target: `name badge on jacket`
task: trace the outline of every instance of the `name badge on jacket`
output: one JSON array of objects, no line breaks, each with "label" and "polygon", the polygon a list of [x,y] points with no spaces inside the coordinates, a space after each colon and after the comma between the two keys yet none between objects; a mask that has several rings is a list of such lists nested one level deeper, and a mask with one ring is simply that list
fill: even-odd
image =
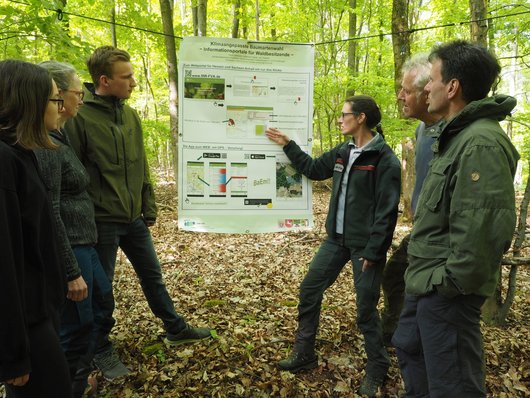
[{"label": "name badge on jacket", "polygon": [[336,158],[336,162],[334,167],[334,171],[341,173],[342,173],[344,169],[343,160],[342,158],[338,158],[337,160]]}]

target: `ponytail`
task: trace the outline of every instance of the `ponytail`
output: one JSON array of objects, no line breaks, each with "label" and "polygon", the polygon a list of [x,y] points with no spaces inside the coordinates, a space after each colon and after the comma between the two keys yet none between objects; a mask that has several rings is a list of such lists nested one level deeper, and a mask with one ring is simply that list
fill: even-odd
[{"label": "ponytail", "polygon": [[381,123],[379,123],[375,126],[375,130],[383,137],[384,140],[385,136],[386,135],[384,135]]}]

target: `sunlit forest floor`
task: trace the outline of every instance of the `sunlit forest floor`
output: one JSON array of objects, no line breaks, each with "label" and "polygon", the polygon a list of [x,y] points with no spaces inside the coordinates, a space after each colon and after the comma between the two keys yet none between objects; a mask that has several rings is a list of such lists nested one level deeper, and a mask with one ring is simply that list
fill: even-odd
[{"label": "sunlit forest floor", "polygon": [[[330,193],[322,186],[314,191],[315,228],[310,232],[248,235],[230,234],[203,234],[178,231],[177,224],[175,184],[158,182],[159,219],[152,231],[168,288],[178,310],[193,326],[209,326],[215,329],[216,338],[188,346],[168,348],[160,341],[164,334],[161,324],[150,312],[131,266],[123,255],[119,257],[114,285],[117,303],[116,316],[117,322],[113,336],[117,350],[132,372],[126,379],[113,383],[106,382],[98,375],[103,397],[353,397],[363,376],[365,360],[362,335],[355,325],[355,302],[351,268],[347,265],[336,282],[325,295],[317,346],[319,365],[317,369],[295,375],[277,370],[275,364],[289,352],[296,326],[298,288],[309,263],[325,234],[323,225]],[[530,379],[530,294],[529,269],[522,266],[519,271],[517,295],[506,328],[483,326],[485,341],[488,397],[511,397],[528,395]],[[385,388],[380,392],[380,397],[400,397],[404,391],[394,350],[390,349],[392,365]],[[408,232],[410,225],[399,224],[395,236],[395,244]]]}]

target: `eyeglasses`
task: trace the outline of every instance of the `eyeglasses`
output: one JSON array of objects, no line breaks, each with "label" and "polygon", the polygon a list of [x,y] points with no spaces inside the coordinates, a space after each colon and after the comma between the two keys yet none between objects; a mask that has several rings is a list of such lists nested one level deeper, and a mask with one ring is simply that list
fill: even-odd
[{"label": "eyeglasses", "polygon": [[346,115],[357,115],[357,113],[353,112],[341,112],[340,117],[340,118],[344,119]]},{"label": "eyeglasses", "polygon": [[64,101],[65,100],[61,99],[50,98],[49,101],[57,103],[58,111],[62,111],[64,108]]},{"label": "eyeglasses", "polygon": [[62,91],[67,92],[71,92],[75,94],[78,98],[78,99],[82,101],[84,97],[84,93],[83,91],[79,91],[75,90],[66,89],[64,90],[59,90]]}]

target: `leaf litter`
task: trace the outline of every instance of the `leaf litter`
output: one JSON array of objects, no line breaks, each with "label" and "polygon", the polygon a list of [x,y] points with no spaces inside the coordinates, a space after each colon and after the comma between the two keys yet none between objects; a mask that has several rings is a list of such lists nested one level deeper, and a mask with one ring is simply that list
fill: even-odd
[{"label": "leaf litter", "polygon": [[[313,199],[316,225],[312,231],[247,235],[241,234],[210,234],[181,231],[177,228],[175,183],[167,182],[157,187],[157,200],[161,204],[157,223],[151,230],[168,290],[174,301],[176,310],[193,326],[208,326],[214,329],[214,338],[188,346],[166,347],[162,342],[164,331],[160,321],[150,312],[133,269],[123,254],[119,255],[114,284],[116,299],[115,315],[117,322],[112,334],[115,345],[123,361],[132,371],[131,375],[115,383],[105,382],[97,372],[102,397],[158,398],[173,397],[354,397],[364,374],[365,359],[362,336],[355,324],[355,303],[351,267],[346,265],[336,282],[325,294],[316,349],[319,357],[319,366],[312,371],[293,374],[277,370],[275,364],[290,352],[297,323],[298,287],[314,254],[325,235],[324,224],[330,194],[323,185],[315,187]],[[517,295],[506,327],[502,328],[483,325],[487,378],[488,397],[521,397],[530,395],[530,356],[529,271],[520,266]],[[392,363],[387,382],[378,397],[400,397],[404,392],[394,350],[389,348]],[[398,244],[411,227],[407,224],[399,224],[394,237],[394,244]]]}]

